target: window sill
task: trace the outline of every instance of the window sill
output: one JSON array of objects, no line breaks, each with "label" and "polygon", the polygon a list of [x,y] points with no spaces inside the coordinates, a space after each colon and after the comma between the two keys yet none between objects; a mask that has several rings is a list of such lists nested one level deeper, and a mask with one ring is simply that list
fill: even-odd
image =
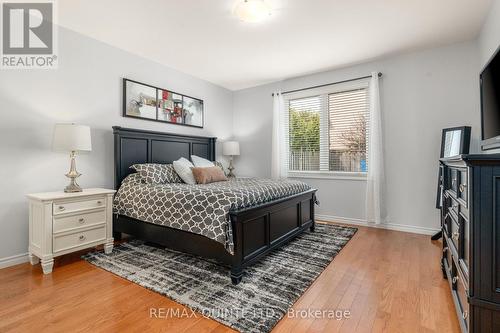
[{"label": "window sill", "polygon": [[362,181],[366,181],[367,177],[367,173],[353,172],[329,172],[307,171],[301,171],[299,172],[295,171],[291,171],[287,174],[289,178],[299,178],[322,179],[328,179],[347,180]]}]

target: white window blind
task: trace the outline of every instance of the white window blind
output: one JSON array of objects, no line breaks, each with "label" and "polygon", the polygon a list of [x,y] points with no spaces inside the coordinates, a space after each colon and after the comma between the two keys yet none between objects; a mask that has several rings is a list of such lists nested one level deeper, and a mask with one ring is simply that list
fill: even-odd
[{"label": "white window blind", "polygon": [[366,173],[368,168],[367,157],[367,140],[369,133],[368,122],[369,112],[369,96],[368,87],[365,83],[357,86],[341,87],[333,86],[316,90],[301,92],[299,96],[293,96],[287,97],[288,117],[288,143],[289,149],[288,168],[289,172],[335,172]]},{"label": "white window blind", "polygon": [[369,111],[368,88],[362,88],[354,90],[340,92],[329,94],[328,99],[329,131],[329,171],[352,172],[367,172],[367,141],[369,130]]}]

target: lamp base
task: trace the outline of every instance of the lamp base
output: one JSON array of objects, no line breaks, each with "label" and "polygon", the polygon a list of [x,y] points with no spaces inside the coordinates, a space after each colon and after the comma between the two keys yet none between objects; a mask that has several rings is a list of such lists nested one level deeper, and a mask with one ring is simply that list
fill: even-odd
[{"label": "lamp base", "polygon": [[71,193],[82,192],[82,188],[78,185],[74,179],[73,179],[68,186],[65,187],[64,192],[67,193]]},{"label": "lamp base", "polygon": [[234,178],[236,177],[234,173],[233,172],[234,168],[235,169],[233,166],[233,156],[230,156],[230,162],[228,168],[229,172],[227,176],[229,178]]},{"label": "lamp base", "polygon": [[76,168],[75,155],[76,155],[74,151],[70,153],[71,164],[70,169],[68,173],[67,172],[66,177],[70,178],[70,183],[69,185],[65,187],[64,192],[67,193],[71,193],[82,192],[82,188],[77,184],[76,180],[81,174],[77,172]]}]

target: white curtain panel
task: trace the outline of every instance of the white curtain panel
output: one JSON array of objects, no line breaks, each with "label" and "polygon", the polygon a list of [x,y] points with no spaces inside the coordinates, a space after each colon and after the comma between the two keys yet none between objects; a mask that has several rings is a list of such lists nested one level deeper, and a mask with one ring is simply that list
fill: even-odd
[{"label": "white curtain panel", "polygon": [[273,98],[273,121],[272,146],[271,179],[287,178],[288,168],[288,142],[286,134],[287,126],[287,114],[285,108],[285,104],[283,96],[280,92],[275,92]]},{"label": "white curtain panel", "polygon": [[385,201],[384,194],[385,182],[383,140],[382,123],[381,114],[378,72],[373,72],[369,87],[370,91],[370,133],[368,141],[368,169],[367,180],[366,203],[366,211],[367,221],[372,223],[379,224],[384,222],[385,214]]}]

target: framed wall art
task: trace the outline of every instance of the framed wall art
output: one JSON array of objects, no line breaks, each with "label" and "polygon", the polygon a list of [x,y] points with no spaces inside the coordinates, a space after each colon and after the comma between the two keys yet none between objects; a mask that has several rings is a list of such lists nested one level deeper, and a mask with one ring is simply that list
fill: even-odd
[{"label": "framed wall art", "polygon": [[193,97],[177,93],[170,90],[157,87],[136,81],[124,78],[123,81],[123,116],[168,123],[203,128],[204,124],[204,105],[203,100]]}]

